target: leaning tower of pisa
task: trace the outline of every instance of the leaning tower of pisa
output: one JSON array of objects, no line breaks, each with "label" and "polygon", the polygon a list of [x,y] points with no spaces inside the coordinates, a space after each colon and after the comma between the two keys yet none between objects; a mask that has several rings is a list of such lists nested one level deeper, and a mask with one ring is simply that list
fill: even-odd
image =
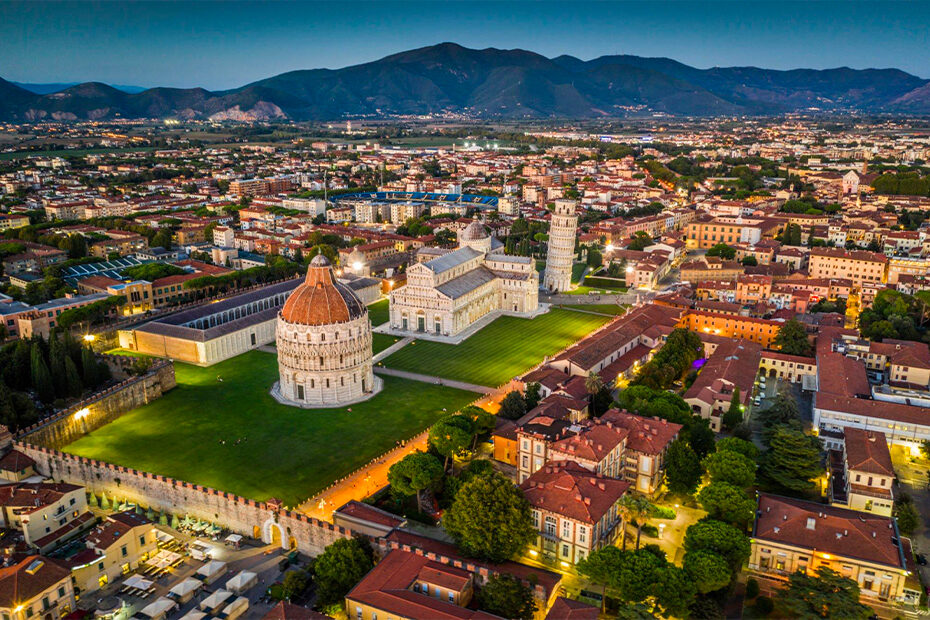
[{"label": "leaning tower of pisa", "polygon": [[547,258],[543,284],[544,288],[551,292],[565,291],[570,288],[571,281],[572,263],[574,253],[577,223],[576,204],[575,200],[557,199],[555,205],[550,226]]}]

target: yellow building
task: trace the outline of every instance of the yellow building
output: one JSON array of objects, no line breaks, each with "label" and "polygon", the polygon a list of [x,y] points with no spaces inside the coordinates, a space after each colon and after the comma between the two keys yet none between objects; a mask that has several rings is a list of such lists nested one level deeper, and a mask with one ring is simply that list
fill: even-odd
[{"label": "yellow building", "polygon": [[826,567],[858,583],[862,602],[867,603],[871,600],[893,603],[916,604],[920,597],[920,584],[913,574],[911,541],[900,536],[893,518],[767,494],[759,494],[757,514],[752,534],[749,569],[766,576],[787,581],[788,576],[797,571],[813,574],[819,567]]},{"label": "yellow building", "polygon": [[156,528],[150,520],[131,511],[111,515],[97,527],[87,534],[86,539],[87,549],[72,558],[71,563],[73,582],[79,593],[84,594],[101,588],[133,570],[157,552]]},{"label": "yellow building", "polygon": [[41,618],[45,620],[56,620],[65,616],[75,609],[76,603],[69,570],[51,559],[33,555],[27,557],[15,564],[0,568],[0,616],[6,620],[24,620],[28,618]]},{"label": "yellow building", "polygon": [[811,249],[809,260],[809,276],[814,279],[821,278],[845,278],[851,280],[855,286],[861,287],[865,283],[883,283],[887,281],[888,258],[882,254],[856,250],[849,251],[838,248],[817,247]]},{"label": "yellow building", "polygon": [[26,544],[42,553],[53,548],[60,543],[77,535],[91,526],[93,522],[93,515],[88,511],[86,497],[83,487],[65,483],[14,483],[0,485],[0,527],[22,531]]}]

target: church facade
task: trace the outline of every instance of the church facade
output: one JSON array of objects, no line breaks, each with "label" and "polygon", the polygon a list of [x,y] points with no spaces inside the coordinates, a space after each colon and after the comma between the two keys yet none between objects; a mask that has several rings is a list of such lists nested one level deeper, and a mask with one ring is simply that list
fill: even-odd
[{"label": "church facade", "polygon": [[459,233],[459,248],[450,251],[437,248],[423,248],[418,253],[418,262],[407,269],[407,284],[390,293],[390,327],[393,332],[455,337],[485,317],[503,315],[530,316],[538,310],[539,277],[532,258],[504,254],[502,244],[487,233],[481,223],[475,220]]}]

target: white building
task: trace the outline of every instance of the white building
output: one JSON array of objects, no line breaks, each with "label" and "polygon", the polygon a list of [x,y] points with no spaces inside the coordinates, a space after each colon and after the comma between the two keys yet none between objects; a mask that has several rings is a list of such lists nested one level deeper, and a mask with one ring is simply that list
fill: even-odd
[{"label": "white building", "polygon": [[550,224],[548,248],[545,272],[543,284],[544,288],[551,292],[564,291],[570,289],[571,281],[572,263],[574,254],[577,220],[575,200],[560,199],[555,201],[555,207]]},{"label": "white building", "polygon": [[317,255],[310,263],[306,279],[288,298],[277,317],[276,337],[280,379],[272,394],[281,401],[304,406],[335,406],[359,401],[371,396],[378,390],[372,370],[372,335],[367,309],[350,288],[335,279],[329,261],[322,255]]},{"label": "white building", "polygon": [[532,258],[504,255],[502,245],[497,239],[490,237],[480,222],[475,220],[459,233],[459,249],[451,251],[434,248],[423,248],[418,255],[420,262],[408,268],[406,285],[390,293],[390,327],[394,332],[427,333],[440,336],[454,337],[484,318],[503,314],[529,316],[538,310],[538,276]]}]

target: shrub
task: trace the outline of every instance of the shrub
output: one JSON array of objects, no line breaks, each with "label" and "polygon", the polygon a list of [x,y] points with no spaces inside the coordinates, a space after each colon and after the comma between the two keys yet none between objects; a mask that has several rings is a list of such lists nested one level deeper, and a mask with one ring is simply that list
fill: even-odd
[{"label": "shrub", "polygon": [[752,599],[757,597],[760,592],[760,588],[758,580],[752,577],[747,580],[745,594],[747,598]]},{"label": "shrub", "polygon": [[676,515],[675,511],[673,509],[653,504],[652,509],[652,517],[659,519],[675,519]]},{"label": "shrub", "polygon": [[645,524],[642,528],[642,534],[652,538],[657,538],[659,534],[658,529],[656,526],[649,524]]}]

